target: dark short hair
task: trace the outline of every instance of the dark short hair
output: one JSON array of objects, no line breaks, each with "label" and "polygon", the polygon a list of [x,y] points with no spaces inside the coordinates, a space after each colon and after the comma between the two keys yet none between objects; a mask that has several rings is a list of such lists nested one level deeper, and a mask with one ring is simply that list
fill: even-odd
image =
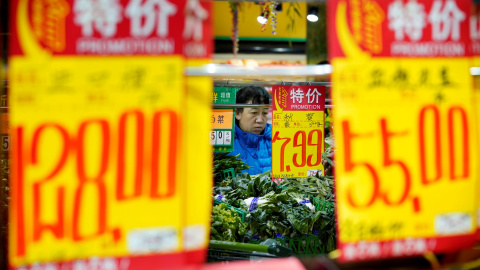
[{"label": "dark short hair", "polygon": [[239,104],[243,104],[247,103],[251,101],[252,104],[270,104],[271,95],[262,87],[256,86],[248,86],[240,89],[236,94],[236,103]]},{"label": "dark short hair", "polygon": [[[251,102],[251,104],[270,104],[271,97],[270,93],[263,88],[264,87],[256,86],[248,86],[241,88],[236,94],[236,103],[239,104],[245,104]],[[237,113],[243,112],[243,108],[238,108],[237,107],[236,112]],[[238,120],[235,119],[236,124],[238,125]]]}]

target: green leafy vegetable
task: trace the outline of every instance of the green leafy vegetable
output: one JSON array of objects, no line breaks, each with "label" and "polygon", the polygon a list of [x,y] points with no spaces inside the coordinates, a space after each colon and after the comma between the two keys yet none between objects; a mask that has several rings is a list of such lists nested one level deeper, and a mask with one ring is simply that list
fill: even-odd
[{"label": "green leafy vegetable", "polygon": [[246,223],[241,222],[240,218],[237,213],[233,210],[229,209],[227,205],[223,203],[213,207],[213,213],[211,219],[211,239],[215,240],[236,242],[242,239],[246,232],[247,227]]},{"label": "green leafy vegetable", "polygon": [[[318,232],[318,241],[327,252],[335,249],[335,221],[333,211],[328,211],[319,207],[315,209],[313,201],[317,202],[319,200],[326,205],[335,203],[335,198],[333,190],[334,184],[333,176],[312,176],[304,178],[287,178],[279,185],[272,181],[270,171],[263,174],[250,176],[246,173],[239,175],[233,179],[227,179],[217,184],[214,188],[215,195],[224,195],[222,201],[248,212],[245,225],[248,230],[244,237],[250,239],[257,234],[261,239],[270,238],[276,238],[279,234],[291,238],[296,238],[306,235],[311,235]],[[213,223],[217,225],[212,229],[212,239],[232,237],[232,232],[220,227],[220,223]],[[256,207],[250,207],[255,196]]]},{"label": "green leafy vegetable", "polygon": [[228,154],[230,153],[224,153],[218,152],[214,154],[213,173],[214,179],[216,183],[220,182],[224,179],[223,172],[225,170],[233,168],[236,174],[240,173],[244,170],[251,168],[239,158],[239,154],[235,156]]}]

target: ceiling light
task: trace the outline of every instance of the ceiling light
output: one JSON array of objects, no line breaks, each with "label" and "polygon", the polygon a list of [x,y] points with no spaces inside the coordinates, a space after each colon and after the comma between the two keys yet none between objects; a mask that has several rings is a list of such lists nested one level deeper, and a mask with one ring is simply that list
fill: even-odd
[{"label": "ceiling light", "polygon": [[317,22],[318,20],[318,8],[316,7],[310,7],[308,10],[307,20],[311,22]]},{"label": "ceiling light", "polygon": [[262,14],[257,17],[257,21],[261,24],[266,24],[268,21],[268,19],[264,17],[264,13],[260,13]]}]

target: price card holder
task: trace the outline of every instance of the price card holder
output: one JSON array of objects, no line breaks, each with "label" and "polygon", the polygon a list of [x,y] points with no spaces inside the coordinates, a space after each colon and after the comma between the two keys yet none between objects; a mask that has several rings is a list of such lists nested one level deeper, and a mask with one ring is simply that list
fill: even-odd
[{"label": "price card holder", "polygon": [[211,122],[213,126],[213,131],[210,131],[210,144],[214,146],[214,152],[229,152],[233,151],[234,143],[234,134],[235,130],[234,123],[235,114],[233,109],[217,109],[212,111],[212,115]]},{"label": "price card holder", "polygon": [[[453,23],[453,17],[446,16],[443,22],[430,20],[415,33],[407,32],[396,24],[406,22],[403,11],[408,10],[404,1],[372,1],[369,7],[341,0],[331,2],[329,13],[335,14],[330,22],[330,51],[334,73],[332,75],[332,97],[335,108],[333,122],[337,150],[335,156],[338,240],[342,261],[354,261],[423,255],[427,252],[445,253],[471,246],[475,242],[477,161],[473,99],[472,78],[469,73],[470,61],[468,52],[462,48],[468,48],[468,20],[457,21],[458,30],[440,33],[439,23]],[[442,12],[452,12],[464,19],[470,11],[470,3],[450,0],[448,9],[445,2],[422,0],[413,5],[425,12],[416,15],[434,18]]]},{"label": "price card holder", "polygon": [[273,178],[304,177],[317,174],[324,175],[324,169],[321,160],[322,153],[324,152],[324,119],[325,97],[325,87],[320,86],[292,86],[272,85],[274,104],[273,103],[272,154],[272,168]]}]

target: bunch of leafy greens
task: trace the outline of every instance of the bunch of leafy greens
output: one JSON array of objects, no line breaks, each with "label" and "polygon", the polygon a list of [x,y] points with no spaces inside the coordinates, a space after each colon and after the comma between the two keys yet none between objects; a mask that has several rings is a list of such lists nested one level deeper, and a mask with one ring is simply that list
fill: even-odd
[{"label": "bunch of leafy greens", "polygon": [[281,192],[280,194],[275,194],[273,191],[258,199],[262,203],[259,203],[256,209],[250,212],[250,229],[254,235],[258,234],[263,237],[274,237],[278,234],[293,237],[305,234],[310,234],[312,231],[314,223],[319,219],[321,213],[313,211],[304,204],[300,203],[285,192]]},{"label": "bunch of leafy greens", "polygon": [[[284,187],[283,192],[285,192],[295,199],[305,197],[309,198],[313,203],[317,200],[321,201],[324,203],[333,205],[335,203],[334,186],[334,181],[332,176],[312,176],[305,178],[291,178],[287,179],[280,184]],[[335,216],[333,211],[316,211],[320,214],[317,220],[313,225],[314,230],[318,231],[318,236],[322,244],[324,245],[326,252],[330,252],[336,248],[335,239],[336,239],[335,220]]]},{"label": "bunch of leafy greens", "polygon": [[247,210],[247,206],[243,200],[252,197],[259,197],[263,196],[272,191],[277,194],[281,192],[281,188],[277,184],[271,180],[269,176],[271,172],[266,172],[266,173],[254,176],[253,179],[248,173],[244,173],[232,179],[227,179],[218,184],[214,189],[214,193],[218,195],[219,194],[225,195],[224,202],[238,208],[241,208]]},{"label": "bunch of leafy greens", "polygon": [[305,178],[297,177],[299,178],[289,178],[282,182],[281,183],[282,186],[287,192],[291,193],[304,194],[308,197],[321,199],[329,201],[334,201],[334,191],[333,189],[334,185],[333,176],[310,176]]},{"label": "bunch of leafy greens", "polygon": [[[330,251],[335,249],[335,224],[333,212],[314,210],[306,206],[306,199],[312,202],[314,198],[334,203],[333,182],[333,177],[314,176],[303,178],[286,178],[279,186],[271,180],[270,171],[260,175],[252,176],[245,173],[233,179],[227,179],[218,184],[214,189],[214,193],[224,195],[223,202],[244,210],[249,213],[246,220],[249,231],[247,235],[258,235],[262,238],[274,238],[279,234],[290,237],[295,237],[311,233],[318,229],[320,242],[324,245],[326,250]],[[254,197],[259,197],[256,209],[250,212],[245,200]]]},{"label": "bunch of leafy greens", "polygon": [[236,242],[241,240],[245,234],[247,230],[247,224],[242,222],[241,221],[237,213],[233,210],[229,209],[227,205],[223,203],[213,207],[213,213],[211,219],[211,239],[215,240]]},{"label": "bunch of leafy greens", "polygon": [[240,173],[244,170],[251,168],[239,158],[239,154],[235,156],[231,155],[228,153],[215,152],[214,154],[213,169],[213,173],[214,179],[216,183],[221,181],[224,179],[223,172],[225,170],[233,168],[236,174]]}]

